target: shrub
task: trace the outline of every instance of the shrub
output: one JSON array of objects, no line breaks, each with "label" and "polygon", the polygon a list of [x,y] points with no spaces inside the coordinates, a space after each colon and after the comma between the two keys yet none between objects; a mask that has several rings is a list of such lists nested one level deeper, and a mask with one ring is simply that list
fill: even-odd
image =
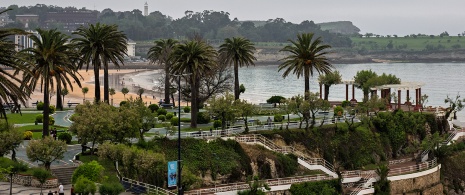
[{"label": "shrub", "polygon": [[70,121],[74,121],[74,118],[78,115],[76,114],[72,114],[69,118]]},{"label": "shrub", "polygon": [[103,183],[103,184],[99,186],[99,193],[102,195],[117,195],[125,191],[124,187],[120,183],[116,182],[111,182],[113,183]]},{"label": "shrub", "polygon": [[192,122],[191,121],[191,119],[189,118],[181,118],[181,122],[188,123]]},{"label": "shrub", "polygon": [[191,110],[192,109],[188,106],[187,106],[183,108],[183,110],[185,113],[189,113]]},{"label": "shrub", "polygon": [[77,183],[80,178],[83,177],[93,182],[99,182],[103,179],[102,174],[103,176],[104,167],[101,165],[96,161],[91,161],[91,162],[80,165],[74,172],[72,176],[72,183]]},{"label": "shrub", "polygon": [[72,135],[66,132],[65,132],[58,134],[58,139],[64,141],[65,141],[66,144],[70,144],[72,139]]},{"label": "shrub", "polygon": [[334,109],[334,115],[337,116],[342,116],[344,112],[343,108],[340,106],[336,106]]},{"label": "shrub", "polygon": [[23,134],[24,139],[26,140],[30,140],[33,136],[33,132],[29,131],[25,131]]},{"label": "shrub", "polygon": [[156,104],[150,104],[148,107],[152,112],[153,113],[159,109],[159,106]]},{"label": "shrub", "polygon": [[120,105],[120,107],[124,105],[128,104],[128,101],[121,101],[119,105]]},{"label": "shrub", "polygon": [[274,115],[274,122],[282,122],[283,120],[283,116],[278,114],[276,115]]},{"label": "shrub", "polygon": [[167,111],[165,109],[161,108],[157,110],[157,114],[160,115],[166,115],[167,113]]},{"label": "shrub", "polygon": [[166,120],[171,120],[174,116],[174,114],[172,113],[168,113],[164,116],[166,116]]},{"label": "shrub", "polygon": [[56,109],[56,108],[54,105],[50,105],[49,108],[49,113],[51,114],[55,113]]},{"label": "shrub", "polygon": [[167,120],[166,119],[165,115],[158,115],[158,120],[163,121]]},{"label": "shrub", "polygon": [[50,116],[49,117],[49,125],[54,125],[55,122],[54,117]]},{"label": "shrub", "polygon": [[213,124],[213,126],[215,129],[221,127],[222,127],[222,123],[221,120],[215,120]]},{"label": "shrub", "polygon": [[37,110],[43,110],[44,104],[41,100],[40,102],[38,102],[36,106]]},{"label": "shrub", "polygon": [[79,194],[95,194],[96,190],[96,186],[94,182],[83,176],[80,176],[75,183],[74,187],[75,193]]},{"label": "shrub", "polygon": [[346,100],[342,102],[341,105],[343,108],[346,107],[351,106],[351,105],[350,101],[346,101]]},{"label": "shrub", "polygon": [[199,112],[197,116],[197,123],[200,124],[208,124],[210,121],[210,115],[206,112]]},{"label": "shrub", "polygon": [[34,120],[38,123],[42,123],[43,121],[43,114],[39,114],[36,116],[36,120]]},{"label": "shrub", "polygon": [[171,117],[170,121],[171,125],[176,126],[178,126],[179,122],[178,124],[179,120],[178,122],[178,117]]}]

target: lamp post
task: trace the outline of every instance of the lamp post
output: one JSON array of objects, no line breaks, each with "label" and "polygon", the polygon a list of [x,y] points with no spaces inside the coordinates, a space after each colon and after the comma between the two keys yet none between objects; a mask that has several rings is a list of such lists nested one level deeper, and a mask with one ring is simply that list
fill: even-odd
[{"label": "lamp post", "polygon": [[183,195],[184,193],[181,180],[182,176],[181,159],[181,125],[180,127],[181,118],[180,120],[181,110],[180,102],[181,96],[181,77],[184,76],[191,75],[189,74],[184,74],[174,75],[174,74],[170,76],[174,76],[178,78],[177,80],[178,86],[178,130],[178,161],[177,165],[178,169],[178,185],[177,183],[178,189],[178,195]]}]

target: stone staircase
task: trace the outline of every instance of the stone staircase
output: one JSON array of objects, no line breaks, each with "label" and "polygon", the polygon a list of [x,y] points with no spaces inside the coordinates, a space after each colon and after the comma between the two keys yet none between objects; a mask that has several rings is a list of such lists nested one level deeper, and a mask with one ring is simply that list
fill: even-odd
[{"label": "stone staircase", "polygon": [[52,166],[51,169],[52,174],[56,176],[58,178],[58,182],[64,184],[62,185],[71,184],[72,174],[73,176],[74,170],[78,167],[74,166]]}]

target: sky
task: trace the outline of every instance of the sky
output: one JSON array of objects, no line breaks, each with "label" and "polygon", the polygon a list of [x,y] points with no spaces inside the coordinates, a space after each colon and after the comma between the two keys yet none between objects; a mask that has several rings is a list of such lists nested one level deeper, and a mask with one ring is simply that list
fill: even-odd
[{"label": "sky", "polygon": [[231,19],[236,18],[240,20],[264,20],[282,18],[290,22],[299,23],[305,20],[312,20],[316,23],[339,21],[351,21],[356,26],[360,28],[362,34],[369,32],[382,35],[397,35],[401,36],[411,34],[432,34],[437,35],[445,31],[452,35],[456,35],[465,31],[465,1],[461,0],[128,0],[124,1],[120,0],[48,0],[44,1],[32,0],[1,0],[0,7],[4,7],[14,4],[21,6],[32,6],[38,4],[55,5],[63,7],[72,6],[79,8],[85,7],[89,9],[95,9],[100,11],[106,8],[110,8],[114,11],[131,11],[135,9],[142,10],[146,1],[149,6],[149,12],[158,11],[175,19],[183,17],[186,10],[201,12],[205,10],[224,11],[229,13]]}]

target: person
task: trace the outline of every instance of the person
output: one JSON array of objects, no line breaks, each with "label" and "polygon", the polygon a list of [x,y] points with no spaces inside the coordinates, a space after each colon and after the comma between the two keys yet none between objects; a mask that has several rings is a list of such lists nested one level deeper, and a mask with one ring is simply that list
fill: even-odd
[{"label": "person", "polygon": [[60,195],[64,195],[64,188],[62,184],[60,182],[58,194]]},{"label": "person", "polygon": [[270,117],[268,117],[267,122],[268,126],[271,126],[272,121]]},{"label": "person", "polygon": [[55,127],[53,131],[53,136],[54,140],[57,140],[57,130]]},{"label": "person", "polygon": [[71,188],[70,193],[71,191],[71,195],[75,195],[74,190],[74,185],[72,185]]},{"label": "person", "polygon": [[53,195],[54,194],[50,189],[47,195]]}]

